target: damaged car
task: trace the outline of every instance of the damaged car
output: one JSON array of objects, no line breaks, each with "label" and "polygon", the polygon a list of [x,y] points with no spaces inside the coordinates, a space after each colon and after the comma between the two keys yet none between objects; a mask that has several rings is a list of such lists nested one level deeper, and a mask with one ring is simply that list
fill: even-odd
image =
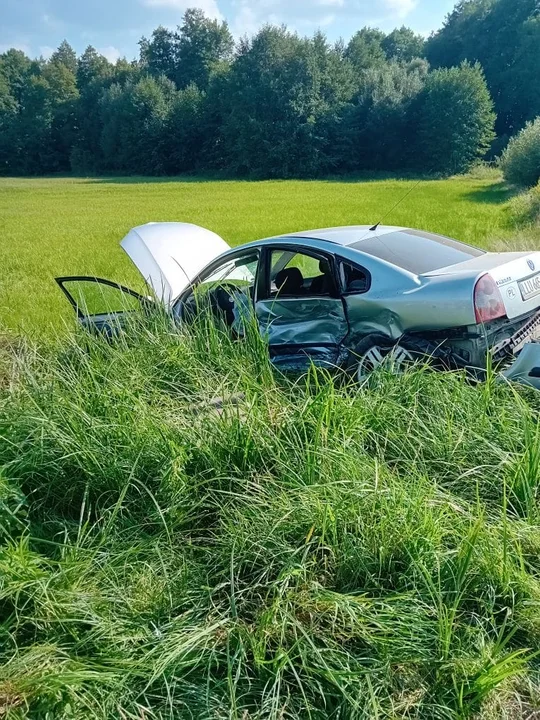
[{"label": "damaged car", "polygon": [[[291,233],[252,242],[231,249],[223,239],[211,231],[188,223],[165,222],[146,224],[132,229],[120,243],[147,283],[155,300],[163,303],[178,323],[190,322],[202,308],[209,308],[239,334],[247,311],[255,317],[275,365],[284,370],[303,371],[311,365],[346,368],[361,382],[377,367],[389,363],[398,371],[420,359],[441,369],[465,369],[480,379],[488,366],[497,366],[503,377],[540,388],[540,252],[488,252],[439,234],[407,228],[377,225],[339,227]],[[94,277],[72,276],[55,279],[75,310],[81,324],[92,331],[111,332],[128,312],[147,307],[150,299],[113,281]]]}]

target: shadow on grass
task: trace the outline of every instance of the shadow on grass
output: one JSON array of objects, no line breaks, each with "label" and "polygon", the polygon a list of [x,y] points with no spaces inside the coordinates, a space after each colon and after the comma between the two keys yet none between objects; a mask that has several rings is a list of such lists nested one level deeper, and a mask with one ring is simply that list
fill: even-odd
[{"label": "shadow on grass", "polygon": [[[435,182],[449,180],[449,175],[431,174],[404,170],[402,171],[368,171],[351,174],[330,174],[318,177],[291,177],[281,178],[250,176],[237,176],[219,171],[196,174],[150,176],[146,175],[80,175],[64,173],[42,176],[14,176],[14,179],[55,180],[69,180],[81,183],[96,184],[136,185],[145,184],[175,184],[179,183],[194,184],[223,182],[228,183],[245,184],[272,183],[277,184],[293,182],[340,184],[359,184],[389,182]],[[516,193],[508,188],[501,180],[488,186],[472,191],[464,196],[476,201],[492,204],[503,203]],[[467,179],[467,175],[451,177]]]},{"label": "shadow on grass", "polygon": [[271,183],[304,182],[347,184],[392,181],[407,181],[411,182],[444,180],[443,176],[423,174],[406,171],[368,171],[360,173],[350,174],[330,174],[318,177],[300,177],[280,178],[249,176],[236,176],[222,172],[163,176],[115,175],[80,175],[65,173],[43,176],[17,176],[17,179],[62,180],[70,180],[83,183],[94,184],[108,184],[131,185],[141,184],[206,183],[221,182],[248,183],[273,182]]},{"label": "shadow on grass", "polygon": [[223,174],[186,175],[170,176],[104,176],[84,178],[79,179],[95,183],[130,184],[188,183],[214,182],[255,183],[269,182],[276,183],[299,182],[308,182],[348,184],[389,181],[431,181],[443,179],[439,176],[401,172],[368,172],[351,175],[330,175],[318,177],[301,177],[279,178],[250,176],[246,177]]},{"label": "shadow on grass", "polygon": [[516,194],[515,190],[511,188],[502,181],[498,181],[490,185],[476,189],[465,194],[464,197],[479,203],[496,205],[504,203]]}]

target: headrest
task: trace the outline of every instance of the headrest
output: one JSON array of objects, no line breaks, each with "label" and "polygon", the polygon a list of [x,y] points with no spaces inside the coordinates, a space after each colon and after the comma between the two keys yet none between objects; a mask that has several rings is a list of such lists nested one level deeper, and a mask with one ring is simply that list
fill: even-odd
[{"label": "headrest", "polygon": [[275,278],[275,284],[281,294],[285,294],[287,295],[300,293],[303,287],[304,279],[299,268],[295,267],[285,268],[278,272]]}]

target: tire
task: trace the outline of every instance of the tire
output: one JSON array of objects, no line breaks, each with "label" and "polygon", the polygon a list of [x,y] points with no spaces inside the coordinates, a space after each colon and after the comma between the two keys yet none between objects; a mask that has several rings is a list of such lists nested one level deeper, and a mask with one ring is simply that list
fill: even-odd
[{"label": "tire", "polygon": [[398,375],[420,359],[420,355],[414,351],[384,335],[371,335],[361,341],[351,353],[347,365],[348,372],[357,383],[365,383],[373,371],[381,367],[386,367]]}]

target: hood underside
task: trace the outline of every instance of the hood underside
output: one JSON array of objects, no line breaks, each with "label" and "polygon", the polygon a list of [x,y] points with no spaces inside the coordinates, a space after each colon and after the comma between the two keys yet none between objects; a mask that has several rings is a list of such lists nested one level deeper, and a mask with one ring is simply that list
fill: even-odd
[{"label": "hood underside", "polygon": [[167,305],[171,304],[206,266],[223,253],[230,249],[229,245],[215,233],[193,224],[176,222],[155,222],[132,228],[121,242],[121,246],[128,255],[152,290],[156,297]]}]

